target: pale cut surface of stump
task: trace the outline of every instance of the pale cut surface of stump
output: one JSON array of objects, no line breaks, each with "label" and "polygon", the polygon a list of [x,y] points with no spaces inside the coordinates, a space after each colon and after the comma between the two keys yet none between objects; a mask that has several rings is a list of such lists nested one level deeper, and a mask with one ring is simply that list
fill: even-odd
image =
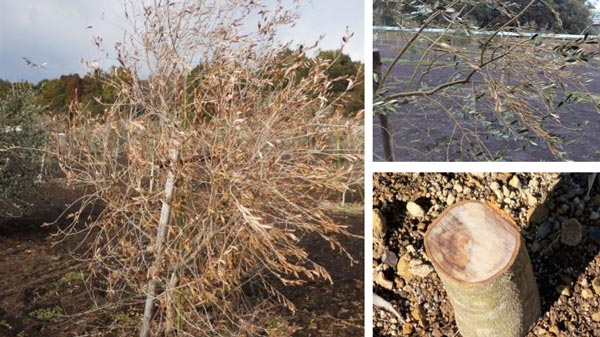
[{"label": "pale cut surface of stump", "polygon": [[457,325],[463,337],[523,337],[540,316],[540,299],[529,258],[517,227],[513,220],[502,211],[487,203],[475,201],[465,201],[454,205],[441,214],[429,228],[425,236],[425,245],[427,253],[447,292],[454,309]]}]

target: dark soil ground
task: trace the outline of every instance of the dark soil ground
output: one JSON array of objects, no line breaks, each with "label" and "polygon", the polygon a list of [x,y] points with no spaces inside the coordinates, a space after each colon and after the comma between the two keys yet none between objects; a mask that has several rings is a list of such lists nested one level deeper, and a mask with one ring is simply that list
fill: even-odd
[{"label": "dark soil ground", "polygon": [[[102,293],[97,289],[90,289],[89,283],[82,280],[88,274],[84,262],[78,260],[71,254],[72,250],[86,248],[85,237],[72,236],[58,243],[57,228],[63,227],[69,222],[64,219],[58,221],[58,226],[41,226],[46,222],[52,222],[60,215],[65,204],[73,200],[75,193],[56,188],[49,188],[49,203],[38,201],[37,209],[25,219],[0,219],[0,336],[37,337],[106,336],[101,332],[108,325],[117,327],[131,325],[132,320],[128,310],[111,312],[91,310],[106,303]],[[363,304],[364,242],[360,237],[341,238],[343,242],[358,263],[351,266],[347,258],[329,249],[327,245],[307,236],[302,242],[311,259],[325,266],[332,276],[334,283],[314,282],[301,287],[281,287],[280,290],[296,305],[297,311],[295,315],[282,309],[273,319],[274,324],[262,336],[282,336],[282,331],[288,331],[296,337],[323,336],[363,336],[364,308]],[[362,206],[353,205],[354,211],[348,215],[342,212],[334,217],[341,223],[348,226],[351,232],[362,237],[363,233]],[[123,336],[123,330],[116,328],[110,335]]]},{"label": "dark soil ground", "polygon": [[[590,190],[588,181],[591,174],[504,173],[465,174],[461,173],[376,173],[374,177],[373,205],[388,225],[383,231],[375,232],[373,251],[373,292],[389,302],[399,312],[401,319],[378,307],[374,308],[374,336],[460,336],[455,322],[453,309],[442,284],[425,253],[423,238],[428,226],[450,205],[463,200],[486,200],[505,211],[518,225],[528,250],[541,299],[542,314],[526,337],[587,337],[600,336],[600,182],[596,181]],[[409,211],[407,205],[412,202],[421,213]],[[565,226],[574,221],[578,226]]]},{"label": "dark soil ground", "polygon": [[[394,137],[396,161],[441,161],[474,160],[460,153],[461,147],[453,145],[446,150],[447,139],[453,135],[458,138],[458,133],[453,133],[455,122],[440,106],[422,98],[414,103],[404,105],[397,109],[397,113],[388,115]],[[576,104],[566,104],[556,111],[560,116],[561,126],[548,120],[544,123],[546,130],[575,143],[565,144],[563,148],[567,155],[566,159],[577,161],[596,161],[600,159],[600,147],[595,137],[600,127],[600,114],[593,103],[578,103]],[[555,161],[559,160],[548,151],[543,141],[536,139],[537,146],[528,146],[525,150],[521,149],[523,144],[512,139],[496,139],[492,137],[484,137],[484,143],[493,152],[505,151],[503,160],[512,161]],[[409,51],[391,72],[391,80],[388,84],[390,94],[401,91],[399,83],[410,78],[421,55],[413,54]],[[402,47],[402,43],[383,37],[376,40],[373,47],[380,50],[384,72]],[[600,66],[596,63],[587,67],[579,66],[574,71],[593,81],[585,85],[588,91],[596,95],[600,93]],[[443,69],[438,69],[428,74],[425,81],[428,87],[435,87],[453,77],[454,67],[447,67]],[[383,161],[383,144],[381,138],[381,128],[378,117],[373,117],[373,161]],[[452,100],[435,96],[441,104],[455,113],[460,110],[466,96],[457,91]],[[489,120],[500,129],[490,112]],[[448,60],[449,64],[453,64],[453,60]],[[580,128],[587,121],[588,125]],[[474,76],[473,81],[478,81]]]}]

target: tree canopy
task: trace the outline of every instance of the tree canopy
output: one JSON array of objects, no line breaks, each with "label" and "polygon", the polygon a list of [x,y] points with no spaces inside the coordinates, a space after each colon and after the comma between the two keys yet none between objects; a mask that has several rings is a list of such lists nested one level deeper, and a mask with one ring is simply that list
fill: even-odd
[{"label": "tree canopy", "polygon": [[[531,25],[534,29],[577,34],[589,27],[593,15],[590,2],[586,0],[545,0],[538,1],[521,16],[513,25],[518,26]],[[509,2],[505,1],[472,1],[470,6],[464,12],[466,18],[481,27],[488,27],[492,28],[507,21],[507,18],[520,11],[528,4],[531,0],[514,0]],[[373,22],[377,25],[397,25],[402,23],[398,22],[400,15],[397,13],[411,14],[412,18],[418,22],[423,22],[428,16],[424,4],[437,4],[441,3],[435,0],[413,1],[393,0],[379,0],[374,2],[374,9],[375,17]],[[446,21],[439,19],[440,24]]]},{"label": "tree canopy", "polygon": [[[34,90],[34,102],[47,111],[57,115],[66,115],[74,108],[78,106],[88,111],[93,115],[101,113],[105,108],[106,104],[114,103],[118,94],[118,88],[114,84],[128,81],[132,77],[123,67],[113,67],[108,71],[98,71],[81,76],[77,74],[67,74],[55,79],[44,79],[34,85],[26,84]],[[348,83],[338,78],[356,75],[362,68],[362,63],[352,60],[347,54],[340,54],[336,51],[321,51],[316,57],[333,61],[327,71],[329,79],[338,79],[333,82],[330,89],[331,95],[339,95],[345,91]],[[363,92],[365,87],[360,85],[353,88],[344,99],[344,109],[349,114],[353,114],[363,108],[364,104]],[[298,69],[295,74],[296,81],[306,77],[312,64],[310,58],[302,56],[306,62],[304,62],[305,66]],[[203,65],[199,64],[189,73],[192,80],[188,87],[190,94],[200,79],[196,79],[202,71]],[[11,90],[12,84],[8,81],[0,79],[0,98]],[[280,56],[282,66],[286,65],[286,59],[293,59],[298,55],[289,49]]]}]

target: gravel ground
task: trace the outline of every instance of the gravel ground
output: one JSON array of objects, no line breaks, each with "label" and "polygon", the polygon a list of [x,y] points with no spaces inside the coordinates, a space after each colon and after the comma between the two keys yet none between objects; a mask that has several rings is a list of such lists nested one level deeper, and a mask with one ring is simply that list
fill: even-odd
[{"label": "gravel ground", "polygon": [[423,238],[429,224],[449,205],[462,200],[486,200],[505,210],[519,225],[531,259],[542,302],[542,315],[527,336],[570,336],[575,337],[600,336],[600,181],[590,185],[591,174],[525,173],[480,173],[468,174],[446,173],[376,173],[374,177],[374,201],[373,287],[375,308],[373,320],[374,336],[460,336],[455,324],[453,310],[440,281],[424,251]]}]

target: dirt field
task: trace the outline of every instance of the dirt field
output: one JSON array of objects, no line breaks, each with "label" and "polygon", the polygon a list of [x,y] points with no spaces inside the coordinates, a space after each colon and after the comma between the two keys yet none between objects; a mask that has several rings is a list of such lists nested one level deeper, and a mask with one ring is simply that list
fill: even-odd
[{"label": "dirt field", "polygon": [[[447,140],[453,133],[454,121],[439,106],[426,100],[421,100],[416,104],[407,104],[398,109],[396,114],[389,115],[390,125],[393,127],[396,161],[437,161],[458,160],[463,158],[457,146],[446,148]],[[548,121],[544,124],[548,131],[575,143],[563,145],[568,159],[576,161],[596,161],[600,159],[600,148],[596,140],[596,134],[600,127],[600,114],[592,103],[567,104],[555,112],[560,115],[561,126]],[[505,161],[556,161],[557,159],[550,154],[542,141],[536,141],[540,146],[528,146],[524,151],[519,143],[511,139],[498,140],[493,137],[485,137],[484,142],[491,151],[506,151]],[[402,81],[406,81],[413,72],[420,55],[413,55],[409,53],[396,65],[391,74],[390,95],[403,89],[393,87]],[[384,40],[381,38],[374,43],[374,48],[380,49],[384,72],[401,48],[399,41]],[[600,93],[600,65],[596,64],[589,67],[577,67],[576,71],[588,77],[590,81],[586,86],[589,91],[594,94]],[[377,117],[373,117],[373,161],[381,161],[384,155],[381,137],[381,128]],[[452,66],[445,69],[438,69],[429,74],[426,78],[425,84],[431,88],[452,77],[454,70]],[[454,101],[446,99],[441,101],[445,107],[455,112],[460,111],[465,98],[458,90]],[[587,121],[587,126],[580,128]],[[501,127],[496,122],[496,128]]]},{"label": "dirt field", "polygon": [[[70,252],[76,248],[85,248],[87,244],[83,237],[74,236],[57,244],[56,227],[40,227],[46,222],[55,220],[60,213],[63,205],[73,198],[74,193],[54,188],[51,192],[50,203],[41,202],[35,213],[26,219],[0,219],[0,336],[36,337],[55,336],[59,337],[84,336],[124,336],[123,331],[137,322],[130,309],[120,308],[111,313],[104,311],[94,311],[93,307],[106,305],[102,291],[89,288],[88,283],[82,281],[89,275],[83,262],[75,259]],[[280,287],[280,289],[298,308],[295,316],[282,309],[261,336],[281,336],[287,332],[295,337],[324,336],[363,336],[363,299],[364,247],[362,238],[342,238],[343,243],[359,263],[351,266],[346,258],[332,251],[317,238],[305,237],[302,242],[312,259],[325,266],[331,273],[334,283],[317,282],[301,287]],[[352,203],[350,213],[341,212],[334,217],[342,224],[348,225],[352,233],[363,236],[363,221],[362,206]],[[99,333],[105,326],[115,326],[111,333]],[[67,221],[63,219],[57,223],[64,226]]]}]

